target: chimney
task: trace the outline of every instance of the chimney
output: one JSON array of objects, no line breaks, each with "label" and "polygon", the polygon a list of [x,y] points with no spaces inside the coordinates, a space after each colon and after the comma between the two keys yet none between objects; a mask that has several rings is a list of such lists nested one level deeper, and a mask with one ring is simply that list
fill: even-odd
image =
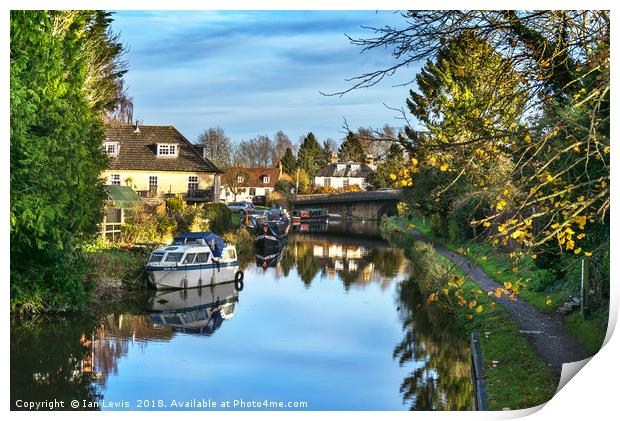
[{"label": "chimney", "polygon": [[140,133],[139,122],[140,121],[136,120],[135,127],[133,132],[136,133]]},{"label": "chimney", "polygon": [[277,169],[279,170],[278,175],[278,180],[282,178],[283,170],[283,166],[281,160],[278,160],[276,164]]},{"label": "chimney", "polygon": [[337,163],[338,161],[338,154],[336,152],[332,152],[331,157],[331,163]]},{"label": "chimney", "polygon": [[365,163],[370,166],[373,166],[374,164],[374,156],[371,154],[367,154],[366,157],[366,161]]}]

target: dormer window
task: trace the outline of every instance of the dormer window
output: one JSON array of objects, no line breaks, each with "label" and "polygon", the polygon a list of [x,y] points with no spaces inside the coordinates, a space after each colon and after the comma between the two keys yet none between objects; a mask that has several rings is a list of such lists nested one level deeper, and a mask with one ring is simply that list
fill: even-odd
[{"label": "dormer window", "polygon": [[351,166],[351,171],[358,171],[360,169],[360,165],[356,164],[352,165]]},{"label": "dormer window", "polygon": [[346,165],[344,164],[337,164],[337,171],[341,171],[345,169]]},{"label": "dormer window", "polygon": [[104,151],[107,155],[111,157],[117,157],[120,149],[120,145],[119,142],[109,142],[107,141],[103,143],[103,147]]},{"label": "dormer window", "polygon": [[263,177],[262,175],[262,181],[264,184],[268,184],[270,181],[270,177],[268,175],[264,175]]},{"label": "dormer window", "polygon": [[178,153],[178,145],[176,144],[171,144],[165,143],[163,144],[157,144],[157,156],[168,157],[176,157]]}]

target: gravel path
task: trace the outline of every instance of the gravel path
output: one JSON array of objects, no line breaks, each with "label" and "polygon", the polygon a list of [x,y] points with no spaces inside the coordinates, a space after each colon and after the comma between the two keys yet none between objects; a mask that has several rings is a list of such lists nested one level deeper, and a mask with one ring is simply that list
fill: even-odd
[{"label": "gravel path", "polygon": [[[514,302],[505,297],[497,298],[493,296],[491,298],[505,307],[511,317],[521,329],[521,333],[529,340],[535,350],[548,365],[560,373],[562,364],[581,360],[591,356],[587,351],[564,326],[561,314],[543,312],[526,302],[517,298]],[[486,275],[482,269],[472,263],[466,258],[460,254],[452,252],[440,244],[430,239],[417,231],[412,231],[414,237],[422,241],[432,244],[437,251],[449,259],[469,276],[485,293],[503,285],[496,282]]]}]

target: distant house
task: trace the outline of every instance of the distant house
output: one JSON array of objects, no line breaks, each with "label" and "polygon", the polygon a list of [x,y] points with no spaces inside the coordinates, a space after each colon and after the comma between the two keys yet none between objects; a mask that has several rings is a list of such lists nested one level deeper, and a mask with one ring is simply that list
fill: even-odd
[{"label": "distant house", "polygon": [[256,198],[266,198],[270,192],[273,192],[276,183],[281,180],[285,180],[292,184],[292,178],[283,171],[281,163],[277,163],[276,167],[261,167],[249,168],[243,169],[247,176],[239,176],[236,187],[237,191],[236,197],[228,186],[222,186],[220,192],[220,200],[225,202],[242,201],[251,201]]},{"label": "distant house", "polygon": [[314,185],[320,187],[332,187],[336,189],[342,188],[353,185],[357,185],[364,190],[366,187],[366,177],[376,170],[371,164],[361,163],[349,161],[350,162],[333,162],[326,167],[318,171],[314,178]]},{"label": "distant house", "polygon": [[111,125],[106,128],[106,137],[103,143],[104,150],[109,157],[109,167],[101,173],[109,186],[131,186],[141,197],[158,197],[181,194],[189,202],[218,201],[221,171],[176,129],[172,126]]}]

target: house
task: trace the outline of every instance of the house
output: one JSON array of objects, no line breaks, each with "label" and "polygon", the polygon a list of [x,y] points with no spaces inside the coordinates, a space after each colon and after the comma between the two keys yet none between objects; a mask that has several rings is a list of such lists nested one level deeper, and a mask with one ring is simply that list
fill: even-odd
[{"label": "house", "polygon": [[293,180],[289,175],[283,172],[282,166],[279,161],[275,167],[264,167],[246,168],[241,170],[235,183],[236,197],[232,190],[229,186],[222,186],[220,192],[220,200],[225,202],[242,201],[251,201],[254,199],[266,199],[270,192],[274,191],[275,184],[281,180],[288,181],[292,186]]},{"label": "house", "polygon": [[103,148],[109,159],[109,166],[101,175],[109,186],[131,186],[141,197],[158,197],[182,194],[186,201],[193,202],[218,201],[221,171],[203,155],[201,150],[196,148],[173,126],[145,126],[137,125],[111,125],[107,127]]},{"label": "house", "polygon": [[352,185],[357,185],[362,189],[366,189],[366,177],[375,171],[374,165],[370,164],[350,161],[348,162],[333,162],[326,167],[318,171],[314,178],[314,185],[320,187],[331,187],[336,189],[345,188]]}]

